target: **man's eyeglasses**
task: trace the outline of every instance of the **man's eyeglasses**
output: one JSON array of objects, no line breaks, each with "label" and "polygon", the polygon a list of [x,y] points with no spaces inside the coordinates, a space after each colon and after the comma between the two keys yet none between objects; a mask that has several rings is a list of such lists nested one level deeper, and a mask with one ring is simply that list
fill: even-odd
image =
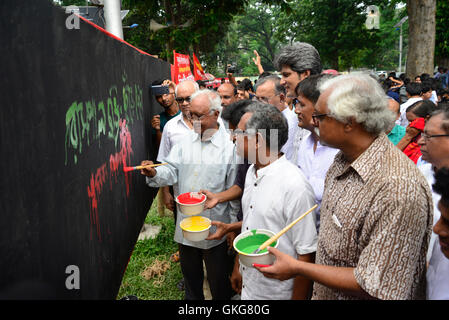
[{"label": "man's eyeglasses", "polygon": [[253,133],[255,132],[250,132],[239,129],[234,129],[236,130],[232,130],[234,131],[232,132],[234,136],[247,136],[255,134]]},{"label": "man's eyeglasses", "polygon": [[253,97],[253,101],[257,101],[268,104],[270,99],[271,99],[277,95],[273,95],[272,97],[258,97],[257,95]]},{"label": "man's eyeglasses", "polygon": [[181,104],[182,103],[185,101],[185,102],[190,103],[191,99],[190,97],[183,98],[181,97],[176,97],[176,99],[175,100],[179,103]]},{"label": "man's eyeglasses", "polygon": [[329,113],[325,113],[321,114],[312,114],[312,117],[313,121],[317,122],[318,121],[322,120],[325,117],[329,115]]},{"label": "man's eyeglasses", "polygon": [[431,135],[427,134],[423,132],[422,134],[421,132],[421,137],[425,140],[429,140],[430,138],[439,137],[445,137],[449,136],[449,134],[445,134]]},{"label": "man's eyeglasses", "polygon": [[196,115],[198,114],[190,113],[191,119],[191,120],[196,121],[200,121],[211,114],[214,111],[210,111],[209,113],[201,115],[201,116]]}]

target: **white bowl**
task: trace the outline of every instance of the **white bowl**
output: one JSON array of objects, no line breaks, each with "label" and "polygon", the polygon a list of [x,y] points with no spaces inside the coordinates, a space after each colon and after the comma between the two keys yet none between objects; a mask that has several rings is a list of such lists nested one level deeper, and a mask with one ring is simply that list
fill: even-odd
[{"label": "white bowl", "polygon": [[[209,218],[201,216],[194,216],[183,219],[180,223],[180,228],[182,229],[183,237],[188,240],[191,241],[195,242],[204,240],[208,237],[209,233],[209,229],[211,228],[211,221]],[[202,228],[199,230],[190,230],[186,224],[189,224],[192,219],[200,219],[205,221],[208,226],[206,229]]]},{"label": "white bowl", "polygon": [[[239,235],[234,239],[233,246],[236,251],[239,255],[239,259],[242,264],[248,267],[253,267],[253,263],[259,264],[270,265],[274,263],[275,257],[267,251],[262,253],[255,254],[251,254],[243,252],[237,248],[236,244],[241,240],[250,236],[254,234],[252,230],[244,232]],[[271,231],[263,229],[257,229],[255,234],[265,234],[270,238],[276,234]],[[279,238],[274,246],[276,249],[279,242]],[[258,245],[260,246],[263,242]]]},{"label": "white bowl", "polygon": [[[184,193],[175,198],[176,204],[177,202],[178,209],[182,214],[187,215],[197,215],[201,214],[204,210],[204,205],[207,198],[207,196],[203,194],[199,194],[205,198],[201,201],[201,202],[193,204],[186,204],[182,203],[177,199],[180,197],[186,194],[187,193]],[[187,194],[192,194],[197,195],[200,193],[192,192]]]}]

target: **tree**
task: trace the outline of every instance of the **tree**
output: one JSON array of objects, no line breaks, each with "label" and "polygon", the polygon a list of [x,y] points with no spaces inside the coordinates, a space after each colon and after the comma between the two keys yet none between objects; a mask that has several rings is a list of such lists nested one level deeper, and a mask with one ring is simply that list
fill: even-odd
[{"label": "tree", "polygon": [[[391,41],[395,37],[393,28],[386,29],[385,21],[389,22],[394,19],[396,12],[396,4],[400,1],[378,0],[371,0],[368,4],[380,6],[381,14],[381,30],[368,30],[365,25],[367,4],[363,1],[343,0],[298,0],[295,6],[291,5],[293,12],[282,17],[278,21],[280,25],[277,36],[280,40],[283,37],[290,42],[297,41],[302,41],[310,43],[316,47],[320,54],[324,67],[342,70],[361,65],[375,67],[380,59],[385,60],[385,53],[394,50]],[[388,47],[383,47],[379,44],[388,39]],[[391,64],[384,61],[384,65]]]},{"label": "tree", "polygon": [[407,0],[407,9],[409,20],[409,37],[408,56],[406,70],[407,77],[412,78],[423,73],[427,73],[433,76],[434,64],[435,36],[435,28],[436,0]]},{"label": "tree", "polygon": [[275,71],[273,63],[275,57],[280,47],[287,41],[282,42],[274,35],[278,33],[278,21],[280,17],[288,12],[290,7],[285,4],[285,2],[273,1],[250,0],[248,4],[244,7],[244,14],[239,14],[234,16],[233,20],[229,26],[228,31],[221,41],[217,44],[214,51],[202,57],[207,66],[208,70],[216,76],[224,76],[225,68],[228,63],[236,65],[237,69],[236,75],[258,75],[258,70],[252,60],[254,49],[258,52],[261,57],[261,62],[265,71]]},{"label": "tree", "polygon": [[[174,50],[185,53],[190,53],[194,52],[198,55],[213,51],[216,44],[223,38],[234,15],[242,12],[243,7],[247,1],[235,0],[165,0],[161,1],[143,0],[123,0],[122,5],[130,10],[125,22],[139,24],[140,30],[129,29],[125,31],[125,40],[140,48],[170,61]],[[151,18],[165,28],[157,31],[151,30],[150,25]]]},{"label": "tree", "polygon": [[448,14],[449,10],[449,2],[446,0],[437,0],[436,17],[436,28],[435,51],[435,63],[439,66],[449,67],[449,18]]}]

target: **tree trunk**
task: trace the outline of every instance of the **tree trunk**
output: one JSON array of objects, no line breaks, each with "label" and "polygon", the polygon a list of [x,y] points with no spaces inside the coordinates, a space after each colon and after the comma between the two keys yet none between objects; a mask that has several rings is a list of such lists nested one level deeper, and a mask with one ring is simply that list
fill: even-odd
[{"label": "tree trunk", "polygon": [[435,28],[436,0],[407,0],[407,11],[409,19],[408,57],[406,67],[406,74],[409,79],[414,79],[414,77],[423,73],[427,73],[433,76],[434,64],[435,36]]}]

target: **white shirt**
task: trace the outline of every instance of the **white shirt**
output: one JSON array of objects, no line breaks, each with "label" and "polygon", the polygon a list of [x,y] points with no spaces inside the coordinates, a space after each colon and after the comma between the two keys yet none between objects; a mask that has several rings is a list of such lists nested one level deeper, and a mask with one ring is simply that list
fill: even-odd
[{"label": "white shirt", "polygon": [[172,147],[185,137],[188,132],[192,131],[185,122],[183,118],[182,113],[167,122],[162,133],[162,135],[157,158],[157,161],[162,162],[164,158],[168,156]]},{"label": "white shirt", "polygon": [[432,93],[432,95],[430,99],[429,100],[433,102],[436,105],[438,105],[438,98],[437,94],[435,90],[433,90]]},{"label": "white shirt", "polygon": [[[230,140],[228,132],[220,125],[218,130],[208,141],[201,141],[199,135],[193,131],[189,131],[185,137],[173,147],[168,156],[161,160],[169,165],[156,167],[157,174],[152,178],[146,177],[147,184],[151,187],[158,187],[177,184],[178,188],[173,191],[176,198],[179,194],[205,189],[215,193],[225,191],[233,185],[237,171],[237,164],[234,144]],[[237,221],[237,214],[240,208],[240,200],[235,200],[229,202],[221,203],[211,209],[203,211],[201,215],[216,221],[231,223]],[[223,242],[226,238],[219,240],[205,240],[197,242],[192,242],[183,238],[180,223],[185,216],[178,210],[174,240],[179,243],[202,249],[208,249],[214,247]]]},{"label": "white shirt", "polygon": [[306,178],[313,188],[317,202],[319,206],[315,211],[317,216],[317,228],[319,228],[320,214],[320,207],[324,189],[324,184],[327,171],[333,162],[336,154],[340,151],[337,149],[321,145],[318,140],[315,152],[313,151],[314,143],[313,135],[309,134],[301,143],[298,151],[297,164],[304,174]]},{"label": "white shirt", "polygon": [[287,107],[281,112],[287,120],[288,124],[288,139],[284,146],[280,150],[284,153],[288,160],[292,161],[292,163],[296,163],[296,154],[300,143],[305,134],[304,129],[298,126],[298,118],[295,112],[291,110]]},{"label": "white shirt", "polygon": [[400,112],[401,114],[399,118],[395,123],[404,127],[407,127],[409,124],[409,122],[406,117],[406,112],[407,108],[416,102],[421,100],[423,99],[419,97],[417,98],[410,98],[404,103],[400,105]]},{"label": "white shirt", "polygon": [[[418,166],[418,168],[425,177],[427,181],[432,192],[432,197],[434,209],[433,212],[434,213],[433,220],[433,227],[440,218],[441,214],[438,208],[438,203],[441,197],[441,196],[433,191],[432,186],[435,181],[434,176],[434,172],[431,163],[424,162],[426,163]],[[426,259],[428,263],[431,257],[433,251],[433,247],[438,239],[438,235],[432,231]]]},{"label": "white shirt", "polygon": [[426,296],[427,300],[449,300],[449,259],[445,257],[441,250],[438,240],[433,247],[432,255],[427,272],[426,276],[427,280],[427,285]]},{"label": "white shirt", "polygon": [[[242,227],[242,232],[255,229],[266,229],[276,233],[278,232],[309,209],[315,204],[315,197],[312,188],[298,167],[283,157],[263,168],[256,171],[254,165],[250,166],[246,176],[244,193],[242,199],[243,218]],[[249,268],[241,265],[240,270],[243,282],[241,298],[244,300],[261,299],[280,300],[291,299],[293,289],[294,279],[283,281],[267,278],[254,268]],[[278,239],[279,243],[277,249],[295,258],[300,255],[316,252],[317,242],[316,222],[315,211],[306,216]]]}]

